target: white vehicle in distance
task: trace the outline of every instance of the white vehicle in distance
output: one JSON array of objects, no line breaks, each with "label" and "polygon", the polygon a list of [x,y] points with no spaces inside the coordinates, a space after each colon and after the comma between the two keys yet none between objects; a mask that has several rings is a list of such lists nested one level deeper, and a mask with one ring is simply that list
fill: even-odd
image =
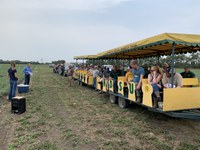
[{"label": "white vehicle in distance", "polygon": [[103,65],[103,67],[109,68],[110,72],[113,68],[113,65]]}]

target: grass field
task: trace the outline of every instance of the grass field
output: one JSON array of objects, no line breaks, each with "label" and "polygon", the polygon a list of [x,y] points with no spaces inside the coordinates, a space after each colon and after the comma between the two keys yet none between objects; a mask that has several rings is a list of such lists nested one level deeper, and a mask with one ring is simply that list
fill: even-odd
[{"label": "grass field", "polygon": [[67,79],[52,73],[52,70],[45,66],[34,66],[34,74],[31,79],[31,83],[32,83],[30,91],[26,96],[27,102],[27,109],[26,113],[19,115],[10,114],[10,105],[3,96],[4,107],[0,107],[0,115],[1,119],[0,124],[0,149],[17,150],[99,150],[141,150],[195,150],[200,149],[200,122],[196,121],[172,118],[163,115],[150,112],[143,108],[134,105],[127,109],[121,109],[116,105],[110,103],[106,94],[100,95],[92,89],[88,87],[82,87],[77,84],[73,87],[70,88]]}]

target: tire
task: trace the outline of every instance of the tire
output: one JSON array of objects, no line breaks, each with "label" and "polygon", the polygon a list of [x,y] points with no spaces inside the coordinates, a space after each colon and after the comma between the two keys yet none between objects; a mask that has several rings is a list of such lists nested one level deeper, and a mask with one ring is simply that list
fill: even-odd
[{"label": "tire", "polygon": [[110,94],[110,102],[113,104],[117,104],[118,102],[118,97],[114,95]]},{"label": "tire", "polygon": [[119,107],[122,108],[126,108],[130,106],[130,101],[123,98],[119,97],[118,102]]}]

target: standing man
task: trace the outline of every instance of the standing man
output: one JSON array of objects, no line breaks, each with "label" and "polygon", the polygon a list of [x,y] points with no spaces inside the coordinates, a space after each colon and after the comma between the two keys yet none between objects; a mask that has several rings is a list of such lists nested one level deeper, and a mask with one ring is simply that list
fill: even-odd
[{"label": "standing man", "polygon": [[96,79],[98,75],[99,71],[97,68],[97,66],[94,66],[94,70],[92,71],[93,79],[93,86],[95,89],[96,90],[97,90],[96,85]]},{"label": "standing man", "polygon": [[23,72],[25,75],[25,80],[24,84],[27,85],[31,84],[30,83],[30,77],[32,74],[32,69],[30,68],[30,64],[29,62],[26,66],[26,68],[25,66]]},{"label": "standing man", "polygon": [[17,74],[17,70],[15,68],[15,63],[11,63],[11,68],[8,69],[8,75],[10,82],[10,89],[8,99],[11,101],[14,96],[15,98],[16,93],[17,83],[18,78]]}]

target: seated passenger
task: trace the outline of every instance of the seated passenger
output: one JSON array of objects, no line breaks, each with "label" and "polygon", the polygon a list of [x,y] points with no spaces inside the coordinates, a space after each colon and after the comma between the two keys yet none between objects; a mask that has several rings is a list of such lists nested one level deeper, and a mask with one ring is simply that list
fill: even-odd
[{"label": "seated passenger", "polygon": [[104,93],[103,92],[102,90],[103,88],[103,81],[102,83],[103,79],[103,68],[100,66],[98,66],[98,73],[97,78],[98,76],[101,80],[96,84],[100,84],[100,91],[101,89],[100,94]]},{"label": "seated passenger", "polygon": [[101,79],[99,82],[101,89],[100,93],[98,94],[102,94],[103,92],[103,80],[108,80],[110,75],[109,70],[109,68],[104,67],[103,69],[102,67],[101,73],[102,71],[101,76],[99,76]]},{"label": "seated passenger", "polygon": [[118,91],[117,83],[118,77],[119,76],[123,75],[122,74],[122,72],[120,71],[118,66],[114,66],[110,73],[110,79],[113,79],[114,85],[114,93],[117,93]]},{"label": "seated passenger", "polygon": [[184,70],[184,72],[180,73],[183,78],[195,78],[195,74],[194,73],[190,71],[189,67],[185,67]]},{"label": "seated passenger", "polygon": [[93,75],[93,67],[91,63],[90,66],[90,67],[87,71],[87,75],[90,76],[88,75]]},{"label": "seated passenger", "polygon": [[96,90],[97,90],[96,85],[96,79],[98,75],[99,71],[97,68],[97,66],[94,66],[94,68],[92,72],[93,78],[93,86],[95,89]]},{"label": "seated passenger", "polygon": [[142,80],[144,76],[145,72],[143,68],[139,66],[138,62],[136,61],[132,61],[130,65],[131,65],[132,69],[133,79],[133,81],[136,85],[136,101],[138,102],[142,102],[142,93],[141,88],[142,84]]},{"label": "seated passenger", "polygon": [[144,78],[148,78],[148,74],[150,73],[149,70],[149,68],[147,64],[145,64],[144,67],[145,75],[144,73]]},{"label": "seated passenger", "polygon": [[[166,72],[163,76],[162,83],[163,83],[163,87],[166,88],[171,88],[172,86],[172,78],[171,77],[172,69],[170,69],[170,70]],[[174,71],[173,76],[174,74],[173,88],[181,88],[182,86],[182,78],[181,74],[176,72],[174,68]]]},{"label": "seated passenger", "polygon": [[104,68],[103,75],[104,80],[105,79],[109,79],[110,73],[110,72],[109,68]]},{"label": "seated passenger", "polygon": [[128,84],[128,83],[131,77],[132,78],[133,77],[132,72],[131,66],[130,65],[127,69],[125,76],[125,83]]},{"label": "seated passenger", "polygon": [[161,100],[160,91],[162,87],[161,84],[161,74],[159,68],[155,66],[152,66],[150,72],[150,74],[148,76],[148,84],[151,84],[153,88],[153,95],[152,93],[153,99],[153,107],[156,108],[158,107],[158,102],[163,101]]},{"label": "seated passenger", "polygon": [[163,77],[164,73],[169,72],[170,68],[170,66],[166,63],[165,62],[162,66],[162,72],[161,73]]}]

